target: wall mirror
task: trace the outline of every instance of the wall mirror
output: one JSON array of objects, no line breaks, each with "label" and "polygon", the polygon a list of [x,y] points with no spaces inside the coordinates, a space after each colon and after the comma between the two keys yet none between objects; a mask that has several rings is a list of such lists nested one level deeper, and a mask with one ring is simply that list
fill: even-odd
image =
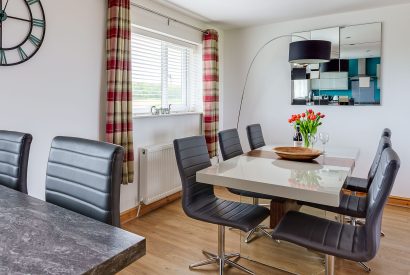
[{"label": "wall mirror", "polygon": [[331,41],[332,45],[331,56],[331,61],[323,64],[300,65],[296,64],[291,64],[291,77],[292,87],[291,100],[292,105],[380,105],[381,97],[380,85],[382,34],[382,23],[370,23],[357,25],[335,27],[309,31],[304,32],[294,33],[292,37],[292,41],[296,41],[305,39],[318,40],[326,40]]}]

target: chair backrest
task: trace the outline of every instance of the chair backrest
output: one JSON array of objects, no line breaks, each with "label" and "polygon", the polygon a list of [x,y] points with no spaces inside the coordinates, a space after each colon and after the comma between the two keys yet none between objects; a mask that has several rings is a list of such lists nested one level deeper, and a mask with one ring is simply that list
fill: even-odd
[{"label": "chair backrest", "polygon": [[221,152],[222,154],[223,160],[227,160],[229,159],[243,154],[243,152],[240,141],[239,136],[237,129],[227,129],[229,130],[225,130],[218,133]]},{"label": "chair backrest", "polygon": [[122,180],[122,172],[124,153],[123,147],[103,142],[71,137],[56,137],[52,142],[47,168],[46,183],[46,201],[103,222],[109,224],[119,227],[120,223],[119,215],[120,187]]},{"label": "chair backrest", "polygon": [[195,136],[193,137],[183,138],[174,140],[174,147],[177,163],[182,183],[182,204],[184,211],[188,216],[192,216],[194,210],[189,206],[193,203],[202,198],[214,196],[213,186],[206,184],[196,182],[196,172],[205,168],[211,166],[209,155],[205,138],[204,136]]},{"label": "chair backrest", "polygon": [[30,147],[32,141],[32,137],[30,134],[24,133],[0,130],[0,185],[2,185],[27,194],[27,172]]},{"label": "chair backrest", "polygon": [[389,128],[385,128],[382,133],[382,137],[386,137],[391,138],[391,134],[392,134],[390,129]]},{"label": "chair backrest", "polygon": [[391,147],[387,147],[383,152],[372,184],[369,189],[367,196],[367,209],[366,222],[364,226],[364,229],[366,233],[366,250],[368,254],[368,260],[372,259],[376,254],[380,244],[381,228],[382,216],[384,207],[391,192],[398,171],[400,166],[400,160],[396,152]]},{"label": "chair backrest", "polygon": [[385,149],[392,146],[390,138],[385,136],[382,136],[379,141],[378,147],[372,164],[368,173],[368,182],[371,184],[376,173],[377,168],[378,168],[382,153],[384,150]]},{"label": "chair backrest", "polygon": [[265,143],[262,131],[261,126],[260,124],[253,124],[248,126],[247,127],[246,129],[247,133],[248,139],[251,150],[254,150],[259,148],[265,146]]}]

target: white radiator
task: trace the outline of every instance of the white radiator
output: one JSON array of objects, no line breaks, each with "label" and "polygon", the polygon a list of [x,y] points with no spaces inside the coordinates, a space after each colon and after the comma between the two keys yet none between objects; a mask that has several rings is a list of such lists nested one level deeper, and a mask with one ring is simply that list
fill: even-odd
[{"label": "white radiator", "polygon": [[140,149],[139,153],[140,169],[139,175],[140,191],[140,201],[146,205],[154,202],[178,192],[182,189],[179,173],[177,166],[173,144],[167,144],[163,145],[158,145],[148,146]]}]

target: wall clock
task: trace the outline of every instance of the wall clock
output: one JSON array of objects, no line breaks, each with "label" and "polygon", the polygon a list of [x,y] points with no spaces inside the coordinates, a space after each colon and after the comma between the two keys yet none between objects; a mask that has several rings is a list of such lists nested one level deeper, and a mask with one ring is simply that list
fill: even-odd
[{"label": "wall clock", "polygon": [[28,60],[36,54],[42,45],[45,36],[46,24],[44,10],[40,0],[0,0],[0,66],[8,66],[20,64]]}]

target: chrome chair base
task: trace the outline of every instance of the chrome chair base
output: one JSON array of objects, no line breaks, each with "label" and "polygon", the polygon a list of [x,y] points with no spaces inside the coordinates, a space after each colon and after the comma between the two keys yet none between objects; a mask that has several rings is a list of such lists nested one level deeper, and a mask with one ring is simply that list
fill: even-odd
[{"label": "chrome chair base", "polygon": [[[267,226],[261,225],[259,225],[247,233],[249,234],[245,237],[245,243],[249,243],[252,239],[253,241],[253,235],[259,232],[261,232],[261,233],[269,238],[271,238],[271,235],[267,230],[271,229]],[[260,204],[259,201],[260,201],[259,198],[252,198],[252,204],[254,205],[258,205],[260,206],[265,205],[270,207],[270,204]]]},{"label": "chrome chair base", "polygon": [[270,233],[266,230],[271,229],[268,226],[260,225],[256,227],[255,228],[248,232],[247,236],[245,238],[245,243],[248,243],[253,240],[253,237],[256,233],[261,232],[261,233],[269,238],[271,238],[271,233]]},{"label": "chrome chair base", "polygon": [[358,263],[366,272],[370,272],[371,270],[371,268],[369,266],[362,262],[358,262]]},{"label": "chrome chair base", "polygon": [[235,262],[236,261],[231,259],[234,258],[240,258],[240,254],[238,253],[227,254],[222,258],[216,255],[206,251],[203,251],[203,253],[208,259],[190,265],[189,268],[191,269],[202,266],[210,264],[218,264],[219,268],[219,274],[223,274],[223,268],[227,265],[231,267],[234,267],[249,274],[256,274],[244,267]]},{"label": "chrome chair base", "polygon": [[236,268],[244,272],[249,274],[254,275],[255,273],[239,264],[231,258],[240,258],[240,253],[225,254],[225,227],[221,225],[218,225],[218,255],[205,251],[201,251],[207,258],[207,259],[190,265],[189,268],[191,269],[202,266],[212,264],[218,264],[219,268],[219,275],[224,275],[224,269],[225,265]]}]

